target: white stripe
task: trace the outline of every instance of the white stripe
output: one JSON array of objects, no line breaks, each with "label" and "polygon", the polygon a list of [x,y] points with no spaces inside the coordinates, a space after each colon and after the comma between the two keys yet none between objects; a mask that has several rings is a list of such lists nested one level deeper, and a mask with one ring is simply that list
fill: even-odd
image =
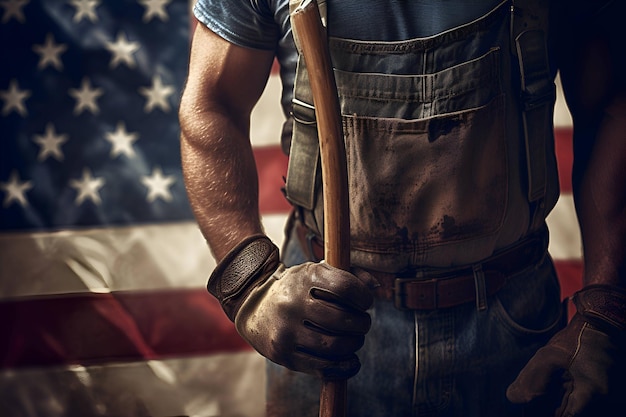
[{"label": "white stripe", "polygon": [[[120,228],[113,228],[29,234],[0,234],[0,298],[23,297],[40,295],[85,292],[104,292],[115,291],[205,287],[208,276],[214,267],[215,263],[195,222],[178,223]],[[283,226],[287,215],[265,215],[262,220],[267,234],[280,247],[283,240]]]},{"label": "white stripe", "polygon": [[277,74],[272,74],[259,101],[256,105],[251,115],[251,141],[254,146],[262,146],[279,145],[282,128],[283,123],[285,119],[282,113],[280,103],[280,99],[282,88],[282,84],[280,78]]},{"label": "white stripe", "polygon": [[558,128],[568,127],[572,127],[572,119],[564,97],[563,91],[561,83],[560,76],[557,76],[556,82],[557,90],[557,98],[555,106],[554,115],[554,126]]},{"label": "white stripe", "polygon": [[107,365],[35,368],[0,371],[0,402],[3,406],[2,415],[47,416],[104,416],[133,417],[138,415],[163,416],[182,416],[261,417],[265,415],[265,360],[253,351],[233,354],[220,354],[202,357],[143,362],[111,363]]},{"label": "white stripe", "polygon": [[573,198],[572,194],[562,194],[555,207],[548,217],[547,221],[550,232],[550,241],[549,250],[553,258],[567,260],[582,258],[582,243],[575,210]]}]

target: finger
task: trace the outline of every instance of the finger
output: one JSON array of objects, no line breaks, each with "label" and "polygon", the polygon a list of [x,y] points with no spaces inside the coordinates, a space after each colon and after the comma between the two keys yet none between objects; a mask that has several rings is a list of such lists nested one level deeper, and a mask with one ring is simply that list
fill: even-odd
[{"label": "finger", "polygon": [[348,335],[344,334],[338,335],[325,332],[311,323],[304,323],[306,329],[298,333],[296,338],[293,342],[297,349],[305,351],[315,356],[329,360],[344,357],[352,354],[362,347],[365,339],[364,335]]},{"label": "finger", "polygon": [[330,302],[318,299],[313,299],[309,306],[307,305],[302,316],[324,332],[336,334],[352,334],[363,335],[368,332],[371,326],[371,317],[365,312],[352,309],[347,309],[338,303]]},{"label": "finger", "polygon": [[576,383],[571,378],[567,378],[567,390],[563,398],[561,405],[557,411],[556,416],[561,417],[581,417],[610,416],[615,410],[611,411],[611,407],[605,394],[607,392],[592,384]]},{"label": "finger", "polygon": [[311,287],[316,289],[320,298],[339,304],[362,311],[369,309],[373,303],[374,298],[368,284],[352,273],[335,268],[323,263],[318,264],[320,268],[312,274],[313,280]]}]

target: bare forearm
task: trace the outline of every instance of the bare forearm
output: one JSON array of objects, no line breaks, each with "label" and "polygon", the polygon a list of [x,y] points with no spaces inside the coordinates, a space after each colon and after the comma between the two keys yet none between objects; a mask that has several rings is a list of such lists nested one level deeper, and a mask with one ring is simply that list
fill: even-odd
[{"label": "bare forearm", "polygon": [[184,175],[190,201],[201,230],[217,260],[221,259],[228,251],[247,236],[262,232],[258,204],[258,180],[252,151],[247,132],[247,120],[244,126],[236,126],[230,118],[217,110],[193,115],[193,119],[182,122],[181,147]]},{"label": "bare forearm", "polygon": [[202,25],[197,25],[192,44],[188,78],[181,100],[179,115],[181,131],[181,150],[184,176],[189,198],[200,228],[217,260],[221,260],[234,246],[250,235],[262,232],[258,203],[258,180],[249,135],[250,115],[264,88],[274,56],[273,51],[254,50],[237,46],[226,41]]},{"label": "bare forearm", "polygon": [[565,94],[574,122],[574,150],[573,189],[577,213],[582,233],[585,269],[583,280],[584,284],[608,284],[626,287],[626,169],[626,81],[625,75],[626,63],[619,41],[621,30],[619,26],[606,23],[606,19],[618,16],[621,2],[614,2],[615,10],[607,10],[586,30],[575,31],[567,34],[560,50],[561,77]]},{"label": "bare forearm", "polygon": [[[626,287],[626,131],[626,96],[616,97],[609,103],[603,116],[599,122],[594,140],[580,140],[584,145],[577,145],[579,156],[587,153],[588,158],[581,158],[576,164],[575,170],[578,174],[574,179],[574,195],[583,238],[585,267],[584,284],[604,283]],[[585,148],[584,143],[593,143],[592,147]],[[582,135],[591,134],[583,129]]]}]

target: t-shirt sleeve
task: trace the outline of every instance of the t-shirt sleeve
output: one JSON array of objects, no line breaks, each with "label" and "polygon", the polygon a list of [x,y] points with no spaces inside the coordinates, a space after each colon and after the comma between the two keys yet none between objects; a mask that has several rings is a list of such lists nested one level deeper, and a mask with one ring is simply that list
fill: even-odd
[{"label": "t-shirt sleeve", "polygon": [[194,6],[193,12],[198,21],[212,31],[228,41],[240,46],[258,49],[271,50],[275,48],[279,35],[278,27],[269,6],[260,0],[198,0]]}]

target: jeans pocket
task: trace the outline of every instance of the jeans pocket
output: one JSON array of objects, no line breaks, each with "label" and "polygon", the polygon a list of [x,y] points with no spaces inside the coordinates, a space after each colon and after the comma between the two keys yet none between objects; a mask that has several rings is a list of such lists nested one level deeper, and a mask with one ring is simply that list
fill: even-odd
[{"label": "jeans pocket", "polygon": [[509,278],[504,288],[496,294],[494,306],[496,317],[510,333],[518,337],[544,337],[548,338],[560,328],[563,322],[562,317],[565,313],[560,298],[560,287],[552,261],[548,255],[544,262],[536,267],[531,267]]}]

